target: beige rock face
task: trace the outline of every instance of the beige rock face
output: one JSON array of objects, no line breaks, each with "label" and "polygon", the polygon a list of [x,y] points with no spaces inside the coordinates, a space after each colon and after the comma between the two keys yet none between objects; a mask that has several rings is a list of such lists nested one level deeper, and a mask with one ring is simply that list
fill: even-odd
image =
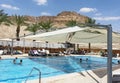
[{"label": "beige rock face", "polygon": [[[16,29],[17,27],[12,25],[10,26],[1,25],[0,28],[0,38],[15,38],[16,33]],[[29,34],[30,32],[23,30],[27,27],[25,26],[23,26],[21,27],[20,36],[23,36],[25,34]]]},{"label": "beige rock face", "polygon": [[49,20],[53,22],[53,26],[57,28],[64,27],[65,27],[65,25],[68,21],[75,20],[78,22],[76,23],[85,23],[88,18],[87,16],[84,16],[77,13],[75,12],[65,11],[60,13],[56,16],[38,16],[40,17],[26,16],[26,18],[27,18],[29,22],[35,22],[48,21]]}]

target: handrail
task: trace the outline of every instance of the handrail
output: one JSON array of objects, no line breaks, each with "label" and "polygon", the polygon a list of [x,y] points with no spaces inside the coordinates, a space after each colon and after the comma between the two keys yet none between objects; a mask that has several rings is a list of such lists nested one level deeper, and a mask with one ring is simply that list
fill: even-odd
[{"label": "handrail", "polygon": [[33,67],[26,80],[25,79],[25,83],[26,83],[29,77],[34,69],[38,71],[39,73],[39,83],[41,83],[41,72],[38,68],[34,67]]}]

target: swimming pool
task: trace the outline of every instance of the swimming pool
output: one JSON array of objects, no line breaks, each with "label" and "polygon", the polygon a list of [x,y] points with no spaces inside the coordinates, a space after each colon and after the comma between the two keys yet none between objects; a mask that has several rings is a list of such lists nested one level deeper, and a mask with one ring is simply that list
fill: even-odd
[{"label": "swimming pool", "polygon": [[[28,58],[23,58],[22,61],[23,59],[23,64],[21,65],[17,64],[13,64],[13,59],[8,59],[0,60],[0,83],[2,82],[3,83],[22,83],[20,82],[25,81],[33,67],[39,68],[40,69],[42,78],[53,76],[64,74],[70,73],[83,71],[88,70],[95,69],[103,67],[106,67],[107,59],[108,58],[101,58],[89,56],[59,56],[55,57],[48,57],[44,58],[46,57]],[[30,77],[29,76],[29,80],[36,79],[38,79],[38,73],[37,71],[33,71]],[[113,59],[113,65],[117,64],[117,61],[119,60]],[[17,58],[18,64],[20,59],[18,59]],[[80,57],[82,60],[82,62],[80,62]],[[86,60],[87,59],[89,60]]]}]

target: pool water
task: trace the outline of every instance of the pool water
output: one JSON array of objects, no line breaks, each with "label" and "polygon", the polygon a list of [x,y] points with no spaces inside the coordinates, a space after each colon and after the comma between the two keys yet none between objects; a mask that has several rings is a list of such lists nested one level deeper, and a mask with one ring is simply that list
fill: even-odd
[{"label": "pool water", "polygon": [[[22,59],[23,61],[22,65],[18,64],[13,64],[13,59],[10,59],[0,60],[0,83],[20,83],[24,81],[25,81],[33,67],[35,67],[39,69],[40,69],[42,75],[41,76],[42,78],[54,76],[64,74],[70,73],[83,71],[88,70],[95,69],[103,67],[104,67],[108,66],[106,65],[107,61],[107,58],[102,58],[87,56],[62,56],[58,57],[58,56],[56,57],[48,57],[44,58],[46,57],[32,58],[26,58]],[[30,76],[29,79],[30,80],[34,79],[38,79],[38,71],[33,71]],[[113,65],[117,64],[117,60],[115,59],[113,59]],[[17,59],[17,63],[19,63],[20,59]],[[80,63],[80,59],[81,57],[82,61]],[[87,59],[89,60],[86,60]]]}]

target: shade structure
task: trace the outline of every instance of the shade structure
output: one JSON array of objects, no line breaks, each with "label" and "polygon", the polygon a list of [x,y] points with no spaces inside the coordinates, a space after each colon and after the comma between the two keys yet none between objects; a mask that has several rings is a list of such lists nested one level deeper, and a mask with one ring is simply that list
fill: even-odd
[{"label": "shade structure", "polygon": [[[88,42],[93,43],[107,43],[107,30],[106,33],[100,32],[102,33],[92,33],[81,31],[82,32],[77,32],[71,40],[70,42],[77,43],[81,43],[79,42],[84,43],[90,43]],[[120,37],[119,37],[115,34],[113,32],[113,37],[112,42],[115,43],[119,43],[120,41]]]},{"label": "shade structure", "polygon": [[[105,32],[106,33],[95,31],[89,31],[89,29],[87,33],[91,33],[86,35],[83,34],[81,34],[85,36],[84,37],[83,39],[87,38],[85,39],[91,39],[92,41],[91,42],[93,42],[93,38],[97,38],[95,39],[94,40],[95,43],[97,40],[98,43],[102,42],[100,43],[105,42],[107,43],[108,56],[107,61],[107,83],[112,83],[112,41],[114,43],[115,42],[119,42],[119,37],[120,39],[119,35],[116,34],[112,32],[112,28],[111,25],[93,25],[96,26],[102,26],[108,30]],[[68,39],[69,40],[72,42],[78,42],[74,40],[77,39],[77,40],[81,38],[75,38],[75,36],[77,32],[81,32],[79,31],[74,32],[68,33],[68,36],[67,33],[64,33],[64,34]],[[79,34],[80,35],[76,36],[77,37],[83,37]],[[56,33],[57,37],[59,37],[61,36],[57,36],[59,35],[57,34]],[[88,38],[86,36],[92,36]],[[99,41],[101,40],[103,39],[103,41]],[[98,39],[99,36],[99,40]],[[90,40],[88,41],[90,42]],[[55,35],[54,36],[55,38]]]},{"label": "shade structure", "polygon": [[73,33],[77,31],[81,31],[85,29],[86,28],[80,28],[82,27],[74,26],[76,27],[71,27],[67,28],[54,31],[50,32],[43,33],[30,36],[24,37],[22,38],[35,40],[42,41],[56,42],[63,42],[67,40],[67,37],[69,33]]},{"label": "shade structure", "polygon": [[[55,31],[49,32],[44,33],[30,36],[25,37],[25,39],[29,39],[41,41],[56,42],[64,42],[68,41],[72,43],[106,43],[107,41],[107,30],[104,28],[94,28],[88,27],[84,28],[86,27],[82,28],[77,26],[73,27],[71,27]],[[120,41],[120,35],[116,33],[112,33],[113,38],[112,42],[115,43],[119,43]]]}]

